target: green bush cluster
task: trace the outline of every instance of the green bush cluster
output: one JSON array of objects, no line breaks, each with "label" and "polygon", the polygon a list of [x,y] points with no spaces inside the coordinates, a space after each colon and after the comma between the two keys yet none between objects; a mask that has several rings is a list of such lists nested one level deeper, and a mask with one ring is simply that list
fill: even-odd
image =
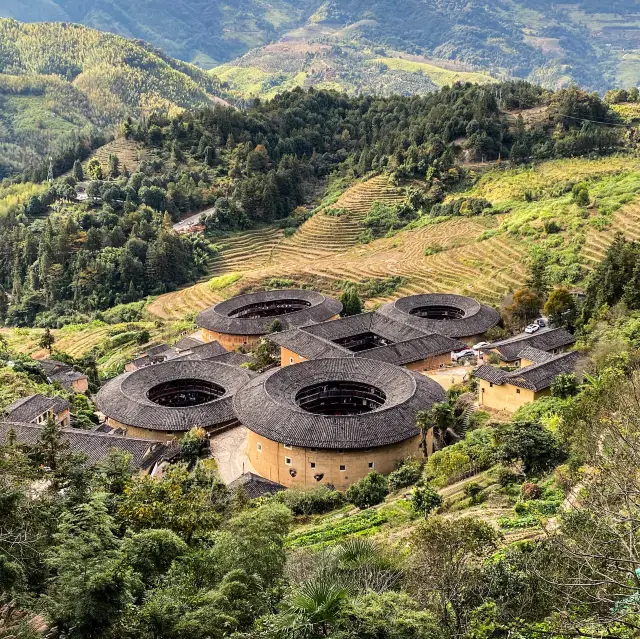
[{"label": "green bush cluster", "polygon": [[388,476],[389,488],[391,492],[413,485],[421,478],[423,470],[423,464],[420,460],[414,459],[410,459],[405,461]]},{"label": "green bush cluster", "polygon": [[274,499],[285,505],[292,511],[294,515],[303,515],[305,516],[329,512],[343,505],[346,502],[344,494],[325,485],[318,485],[318,486],[303,488],[292,488],[277,494]]}]

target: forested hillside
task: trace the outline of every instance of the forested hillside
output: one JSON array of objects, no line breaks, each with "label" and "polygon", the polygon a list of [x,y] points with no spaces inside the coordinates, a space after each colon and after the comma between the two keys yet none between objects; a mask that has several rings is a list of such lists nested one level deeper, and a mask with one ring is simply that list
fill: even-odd
[{"label": "forested hillside", "polygon": [[208,67],[217,62],[227,61],[253,47],[262,45],[274,39],[284,28],[296,25],[304,18],[306,9],[315,5],[314,0],[271,0],[267,2],[230,0],[149,0],[134,2],[122,0],[13,0],[0,6],[0,15],[27,22],[38,21],[60,21],[81,23],[92,28],[150,42],[172,56]]},{"label": "forested hillside", "polygon": [[75,25],[53,24],[22,24],[12,20],[0,20],[0,176],[32,165],[45,154],[75,143],[78,134],[88,135],[92,133],[107,134],[127,116],[141,117],[158,110],[175,113],[185,108],[203,107],[212,103],[221,92],[217,79],[188,64],[170,58],[146,45]]},{"label": "forested hillside", "polygon": [[[75,162],[72,150],[55,163],[57,174],[72,171],[51,185],[7,184],[4,213],[0,219],[2,318],[14,326],[58,326],[88,319],[115,304],[134,302],[148,295],[164,293],[205,276],[216,265],[220,249],[216,240],[223,235],[266,225],[282,228],[296,255],[304,256],[332,236],[343,249],[357,243],[364,245],[410,225],[425,226],[453,216],[472,217],[491,216],[491,202],[475,192],[454,204],[445,200],[449,194],[472,187],[478,176],[471,167],[491,161],[509,162],[513,167],[531,161],[591,154],[608,155],[630,146],[625,127],[615,127],[617,115],[599,98],[574,89],[551,94],[525,83],[506,83],[496,87],[458,85],[424,97],[352,98],[332,92],[295,90],[269,102],[258,102],[245,112],[229,108],[151,116],[142,122],[125,121],[121,135],[141,148],[145,157],[138,166],[127,166],[114,151],[102,163],[97,156],[83,163],[87,149],[80,144]],[[356,218],[348,194],[339,195],[352,181],[378,174],[398,186],[373,193]],[[170,225],[185,215],[209,208],[203,219],[206,237],[174,234]],[[312,233],[314,220],[336,219],[335,231]],[[538,123],[529,123],[504,109],[517,108],[538,114]],[[336,235],[343,225],[350,225],[350,240],[341,244]],[[85,185],[85,201],[75,202],[78,183]],[[38,169],[23,176],[38,181],[45,176]],[[601,121],[603,125],[583,125],[582,118]],[[402,277],[383,286],[397,286],[406,280]],[[279,267],[291,264],[284,256]]]},{"label": "forested hillside", "polygon": [[[142,3],[126,3],[121,0],[58,0],[50,2],[15,0],[0,8],[0,14],[27,21],[59,20],[80,22],[91,27],[143,39],[172,55],[208,68],[229,61],[250,51],[249,57],[234,61],[231,66],[245,71],[236,71],[231,83],[242,91],[268,94],[274,86],[287,87],[332,81],[353,91],[426,91],[434,88],[420,76],[430,75],[424,68],[404,64],[405,78],[391,64],[382,69],[377,58],[399,59],[400,55],[420,56],[414,62],[447,66],[447,61],[456,63],[465,71],[481,71],[499,77],[522,77],[555,89],[574,80],[587,89],[604,90],[617,85],[634,86],[640,77],[640,14],[636,2],[625,0],[608,5],[589,0],[566,4],[534,0],[502,0],[491,5],[473,0],[406,0],[400,3],[383,0],[364,2],[360,0],[272,0],[250,2],[187,0],[148,0]],[[358,68],[364,58],[373,69]],[[274,57],[279,63],[274,71]]]}]

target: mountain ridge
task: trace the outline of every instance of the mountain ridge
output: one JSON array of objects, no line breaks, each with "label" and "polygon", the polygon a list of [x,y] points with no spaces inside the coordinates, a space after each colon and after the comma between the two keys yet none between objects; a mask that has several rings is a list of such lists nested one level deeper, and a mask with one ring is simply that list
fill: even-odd
[{"label": "mountain ridge", "polygon": [[[42,20],[72,20],[98,29],[148,41],[168,54],[208,69],[221,64],[262,69],[262,51],[268,58],[270,45],[291,39],[340,47],[351,46],[358,52],[371,48],[452,61],[500,78],[510,75],[555,88],[575,82],[588,89],[603,91],[618,85],[633,86],[640,80],[640,12],[633,0],[620,0],[604,12],[599,4],[590,0],[581,0],[570,5],[544,0],[504,0],[488,5],[475,0],[407,0],[399,4],[384,0],[375,0],[366,3],[361,0],[270,0],[243,2],[232,0],[179,0],[170,3],[166,0],[153,0],[127,5],[121,0],[59,0],[30,2],[15,0],[0,10],[0,14],[27,21]],[[355,83],[353,90],[376,91],[376,82]],[[348,84],[348,70],[335,72]],[[248,54],[258,63],[249,65],[242,57]]]}]

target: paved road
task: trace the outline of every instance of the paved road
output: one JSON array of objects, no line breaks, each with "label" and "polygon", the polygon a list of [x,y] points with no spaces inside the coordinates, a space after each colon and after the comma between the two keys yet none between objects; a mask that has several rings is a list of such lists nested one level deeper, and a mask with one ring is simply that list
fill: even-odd
[{"label": "paved road", "polygon": [[188,230],[189,227],[199,223],[199,221],[202,215],[207,215],[211,214],[215,212],[215,206],[188,217],[173,225],[173,229],[177,232]]}]

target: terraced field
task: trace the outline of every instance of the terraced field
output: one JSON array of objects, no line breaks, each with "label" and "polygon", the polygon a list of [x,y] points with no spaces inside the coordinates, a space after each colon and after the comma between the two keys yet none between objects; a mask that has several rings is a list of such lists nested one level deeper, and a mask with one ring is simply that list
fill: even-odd
[{"label": "terraced field", "polygon": [[[222,250],[221,256],[213,262],[210,273],[212,277],[233,272],[248,274],[241,284],[265,278],[282,275],[307,277],[313,274],[313,265],[323,263],[337,255],[343,254],[358,245],[358,238],[362,230],[362,222],[374,202],[396,203],[404,200],[404,192],[391,186],[386,177],[378,176],[364,183],[360,183],[349,189],[330,208],[345,209],[347,213],[339,217],[319,212],[302,225],[291,238],[285,238],[282,230],[269,228],[246,232],[219,242]],[[148,308],[149,312],[164,320],[180,319],[212,305],[237,290],[238,286],[232,287],[223,293],[211,290],[205,282],[158,297]],[[330,283],[334,279],[344,280],[345,276],[337,278],[329,273],[320,276]]]},{"label": "terraced field", "polygon": [[[166,320],[187,317],[224,297],[229,297],[242,288],[262,283],[271,278],[286,278],[336,295],[345,280],[360,281],[400,276],[407,280],[402,288],[394,291],[393,296],[443,291],[470,295],[489,303],[498,304],[504,295],[522,285],[526,278],[526,262],[530,251],[535,245],[562,255],[590,270],[602,258],[616,231],[622,231],[629,239],[640,239],[640,198],[640,165],[635,157],[615,157],[605,160],[555,160],[527,169],[502,169],[489,172],[464,196],[487,197],[503,213],[472,218],[460,217],[433,223],[366,244],[358,244],[364,218],[375,201],[394,203],[403,200],[403,192],[389,184],[385,177],[379,176],[348,189],[331,207],[348,211],[340,217],[317,213],[286,240],[280,230],[266,229],[241,234],[223,243],[222,255],[214,264],[212,274],[217,276],[233,272],[243,273],[242,280],[221,291],[212,291],[204,283],[160,297],[148,308],[153,314]],[[581,210],[571,199],[571,184],[583,179],[588,183],[594,207]],[[558,222],[565,233],[551,237],[545,231],[545,225],[550,219]],[[390,298],[382,297],[368,301],[373,306]],[[531,190],[537,193],[533,202],[524,197]],[[605,226],[606,230],[598,231],[595,223]]]},{"label": "terraced field", "polygon": [[585,260],[585,264],[588,266],[598,262],[603,258],[606,251],[617,232],[622,232],[628,240],[640,240],[640,202],[634,201],[621,209],[614,214],[611,227],[604,231],[599,231],[595,229],[590,229],[586,235],[586,239],[582,251],[582,255]]},{"label": "terraced field", "polygon": [[[124,138],[118,138],[99,148],[91,157],[97,158],[103,166],[103,170],[107,170],[109,156],[113,154],[117,156],[119,160],[121,171],[125,166],[130,173],[135,172],[144,156],[143,146],[131,140]],[[86,162],[83,168],[86,169]]]},{"label": "terraced field", "polygon": [[362,223],[374,203],[396,204],[402,202],[405,197],[404,191],[393,187],[385,176],[379,176],[358,184],[344,192],[330,209],[344,209],[347,213],[338,217],[319,212],[302,225],[291,238],[283,240],[275,247],[270,256],[270,264],[277,264],[284,260],[293,258],[299,261],[301,254],[308,261],[343,252],[358,244],[358,238],[363,229]]}]

